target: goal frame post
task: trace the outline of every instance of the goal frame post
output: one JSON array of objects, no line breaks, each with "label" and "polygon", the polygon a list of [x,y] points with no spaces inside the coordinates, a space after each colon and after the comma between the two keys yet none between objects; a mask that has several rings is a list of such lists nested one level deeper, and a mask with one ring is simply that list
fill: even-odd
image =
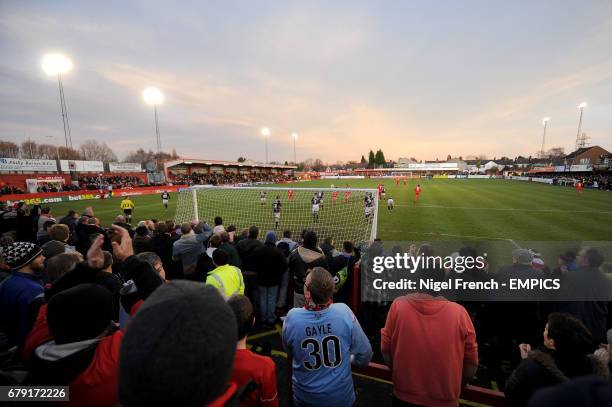
[{"label": "goal frame post", "polygon": [[188,187],[179,189],[178,192],[180,194],[190,190],[193,208],[192,219],[199,221],[199,208],[197,194],[198,191],[213,190],[245,190],[268,191],[290,191],[323,192],[335,192],[333,191],[344,192],[348,191],[355,192],[370,192],[374,198],[374,211],[369,241],[373,241],[377,236],[378,217],[379,207],[379,198],[377,188],[350,188],[342,187],[334,188],[326,187],[322,188],[310,187],[270,186],[252,186],[198,185],[194,185]]}]

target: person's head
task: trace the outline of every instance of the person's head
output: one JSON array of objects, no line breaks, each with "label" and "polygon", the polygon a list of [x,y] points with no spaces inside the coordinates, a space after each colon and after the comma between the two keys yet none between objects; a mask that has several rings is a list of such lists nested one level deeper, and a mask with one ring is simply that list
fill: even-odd
[{"label": "person's head", "polygon": [[285,230],[283,233],[283,238],[285,238],[290,239],[292,235],[291,231],[289,230]]},{"label": "person's head", "polygon": [[146,225],[141,225],[136,228],[135,232],[137,236],[144,237],[148,236],[149,232],[149,230]]},{"label": "person's head", "polygon": [[69,210],[67,214],[67,217],[70,218],[74,218],[78,217],[78,214],[73,210]]},{"label": "person's head", "polygon": [[51,211],[50,207],[42,207],[41,210],[41,215],[49,215]]},{"label": "person's head", "polygon": [[344,241],[343,244],[343,250],[345,253],[352,254],[354,251],[354,244],[350,241]]},{"label": "person's head", "polygon": [[89,218],[90,217],[85,216],[81,216],[79,219],[79,224],[86,225],[88,224]]},{"label": "person's head", "polygon": [[184,235],[190,234],[192,231],[191,223],[187,222],[181,224],[181,233]]},{"label": "person's head", "polygon": [[142,252],[136,255],[140,259],[150,264],[153,269],[158,273],[163,280],[167,279],[166,278],[165,270],[163,266],[163,263],[161,259],[157,254],[153,252],[148,251],[146,252]]},{"label": "person's head", "polygon": [[238,339],[239,341],[246,338],[255,322],[255,316],[252,304],[248,297],[241,295],[234,295],[228,299],[228,304],[236,316]]},{"label": "person's head", "polygon": [[313,231],[306,231],[304,235],[303,246],[309,248],[316,248],[317,246],[318,239],[316,233]]},{"label": "person's head", "polygon": [[329,237],[326,237],[324,240],[325,247],[326,246],[333,248],[334,246],[334,242],[333,238]]},{"label": "person's head", "polygon": [[168,233],[169,229],[168,230],[168,225],[164,222],[159,222],[157,225],[157,233],[158,235],[162,235]]},{"label": "person's head", "polygon": [[216,235],[212,235],[209,240],[209,247],[215,248],[215,249],[220,247],[223,242],[222,236],[214,234]]},{"label": "person's head", "polygon": [[221,239],[223,243],[229,242],[230,240],[230,236],[228,232],[224,230],[225,231],[220,232],[218,235]]},{"label": "person's head", "polygon": [[559,265],[567,265],[575,262],[576,260],[576,253],[573,251],[569,250],[559,255],[558,262]]},{"label": "person's head", "polygon": [[214,219],[214,222],[215,226],[222,225],[223,223],[222,218],[220,216],[216,216]]},{"label": "person's head", "polygon": [[514,264],[527,265],[531,265],[534,257],[532,252],[526,249],[516,249],[512,251],[513,262]]},{"label": "person's head", "polygon": [[126,219],[124,215],[119,215],[115,217],[114,223],[117,224],[121,224],[126,223]]},{"label": "person's head", "polygon": [[51,240],[54,240],[62,242],[67,242],[70,235],[70,230],[68,226],[64,224],[53,224],[50,229],[49,233]]},{"label": "person's head", "polygon": [[248,238],[251,239],[257,239],[259,234],[259,228],[256,226],[251,226],[248,231]]},{"label": "person's head", "polygon": [[580,356],[588,354],[592,351],[592,337],[590,332],[580,320],[567,313],[554,312],[549,314],[543,334],[544,341],[544,345],[551,349],[555,349],[560,355],[571,355]]},{"label": "person's head", "polygon": [[42,253],[42,248],[35,244],[28,242],[14,242],[3,250],[3,255],[5,263],[13,271],[17,271],[29,274],[43,271],[45,258]]},{"label": "person's head", "polygon": [[218,250],[214,250],[212,258],[213,262],[217,267],[221,266],[226,265],[229,263],[229,255],[225,251],[221,249],[216,249]]},{"label": "person's head", "polygon": [[604,260],[603,256],[601,254],[597,249],[593,248],[582,248],[579,252],[576,258],[577,265],[581,267],[591,267],[595,268],[599,267],[603,264]]},{"label": "person's head", "polygon": [[94,212],[92,207],[90,206],[86,208],[85,209],[82,215],[88,217],[92,217],[94,216]]},{"label": "person's head", "polygon": [[[160,287],[147,299],[133,319],[123,338],[120,355],[118,396],[120,405],[124,407],[133,407],[147,405],[160,405],[207,406],[228,391],[227,383],[231,376],[237,339],[236,317],[216,288],[196,282],[175,281]],[[206,310],[206,312],[194,312],[194,310]]]},{"label": "person's head", "polygon": [[50,282],[52,283],[58,279],[63,275],[75,269],[78,264],[83,261],[83,257],[80,253],[76,252],[69,253],[62,253],[52,257],[47,260],[46,267],[46,271]]},{"label": "person's head", "polygon": [[96,227],[99,223],[99,221],[98,219],[94,217],[91,217],[89,218],[87,223],[90,225],[96,225]]},{"label": "person's head", "polygon": [[304,293],[305,299],[315,305],[325,305],[331,300],[335,286],[332,275],[324,268],[320,267],[314,267],[307,272],[304,288]]},{"label": "person's head", "polygon": [[267,231],[265,237],[265,243],[271,244],[275,244],[277,239],[276,240],[276,236],[275,232],[271,231]]},{"label": "person's head", "polygon": [[113,298],[111,292],[102,285],[86,283],[65,290],[53,295],[49,301],[47,311],[47,321],[49,330],[55,341],[59,345],[97,338],[104,334],[110,326],[113,318]]},{"label": "person's head", "polygon": [[43,230],[44,230],[48,233],[49,233],[52,226],[56,225],[56,222],[53,220],[48,220],[43,223]]}]

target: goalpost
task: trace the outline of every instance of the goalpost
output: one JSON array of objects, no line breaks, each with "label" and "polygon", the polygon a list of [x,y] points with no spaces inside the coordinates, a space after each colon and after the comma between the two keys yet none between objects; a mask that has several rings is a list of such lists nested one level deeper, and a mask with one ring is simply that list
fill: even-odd
[{"label": "goalpost", "polygon": [[[279,240],[285,230],[290,230],[293,238],[297,240],[303,230],[312,230],[316,232],[321,243],[327,237],[334,239],[336,246],[340,248],[343,241],[349,240],[357,244],[372,240],[376,237],[378,214],[378,197],[375,189],[333,188],[252,187],[212,186],[195,186],[179,190],[175,220],[177,224],[194,220],[207,222],[212,228],[215,216],[222,217],[224,226],[236,225],[236,235],[253,225],[258,226],[260,230],[260,239],[264,238],[267,231],[275,231]],[[311,200],[315,194],[323,192],[323,199],[317,216],[313,215]],[[277,228],[272,206],[278,196],[281,202],[281,213]],[[366,216],[365,200],[366,194],[371,194],[373,203],[370,216]],[[261,198],[261,193],[265,191],[265,202]]]}]

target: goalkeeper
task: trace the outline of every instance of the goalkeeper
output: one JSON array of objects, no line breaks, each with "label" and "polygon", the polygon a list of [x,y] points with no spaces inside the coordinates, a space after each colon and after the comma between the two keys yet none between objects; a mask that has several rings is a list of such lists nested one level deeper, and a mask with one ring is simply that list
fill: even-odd
[{"label": "goalkeeper", "polygon": [[132,215],[133,209],[134,211],[135,206],[134,202],[128,197],[126,197],[121,201],[120,206],[121,210],[122,209],[124,214],[126,218],[127,223],[131,223]]}]

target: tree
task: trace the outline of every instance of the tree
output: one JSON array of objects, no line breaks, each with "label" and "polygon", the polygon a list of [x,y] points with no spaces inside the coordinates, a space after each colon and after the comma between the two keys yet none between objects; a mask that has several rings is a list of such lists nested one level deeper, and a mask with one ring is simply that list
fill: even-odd
[{"label": "tree", "polygon": [[375,158],[374,160],[376,165],[380,166],[384,166],[386,164],[386,160],[385,159],[384,154],[381,149],[380,149],[376,151]]},{"label": "tree", "polygon": [[34,159],[38,158],[38,144],[30,139],[28,138],[26,141],[22,142],[20,149],[21,155],[22,158],[29,159]]},{"label": "tree", "polygon": [[37,156],[42,159],[49,159],[53,160],[57,158],[58,156],[58,149],[56,146],[48,144],[42,144],[38,145],[38,151]]},{"label": "tree", "polygon": [[0,157],[11,158],[17,158],[19,154],[19,146],[15,143],[8,141],[4,141],[0,140]]},{"label": "tree", "polygon": [[563,147],[553,147],[547,151],[546,156],[553,158],[562,158],[566,155]]},{"label": "tree", "polygon": [[368,168],[374,168],[375,164],[375,155],[373,151],[371,150],[369,151],[368,164]]},{"label": "tree", "polygon": [[367,163],[367,159],[366,161],[364,154],[363,156],[362,154],[360,163],[363,164]]},{"label": "tree", "polygon": [[246,161],[246,158],[241,156],[241,158],[240,156],[237,160],[237,162],[243,163],[242,162]]},{"label": "tree", "polygon": [[59,149],[59,155],[61,160],[79,160],[82,158],[80,152],[73,148],[60,146]]},{"label": "tree", "polygon": [[446,160],[449,161],[453,158],[452,157],[449,153],[449,156],[448,154]]},{"label": "tree", "polygon": [[312,169],[315,171],[320,171],[324,170],[326,166],[323,162],[322,160],[317,158],[316,160],[315,158],[313,165],[312,164]]},{"label": "tree", "polygon": [[81,154],[84,160],[91,161],[118,161],[117,157],[111,148],[107,146],[105,142],[99,143],[94,140],[89,140],[81,144],[80,148]]}]

